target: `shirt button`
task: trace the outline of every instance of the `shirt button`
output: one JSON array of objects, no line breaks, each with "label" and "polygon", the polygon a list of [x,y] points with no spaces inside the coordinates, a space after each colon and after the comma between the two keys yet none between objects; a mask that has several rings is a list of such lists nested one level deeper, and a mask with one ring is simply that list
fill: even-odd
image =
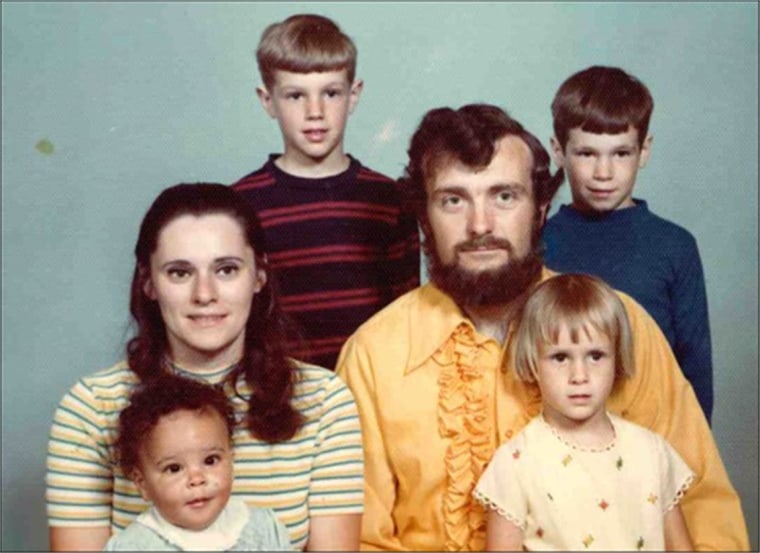
[{"label": "shirt button", "polygon": [[505,432],[505,437],[510,440],[513,435],[513,431],[510,429]]}]

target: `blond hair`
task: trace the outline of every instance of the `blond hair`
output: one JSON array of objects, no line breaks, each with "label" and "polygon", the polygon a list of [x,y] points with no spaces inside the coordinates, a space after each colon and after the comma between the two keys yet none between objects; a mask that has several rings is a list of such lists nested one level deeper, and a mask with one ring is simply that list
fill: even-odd
[{"label": "blond hair", "polygon": [[262,80],[265,86],[271,90],[275,82],[275,70],[281,70],[299,73],[334,71],[346,69],[349,82],[354,80],[357,56],[357,50],[352,40],[342,32],[338,25],[328,18],[312,14],[298,14],[290,17],[281,22],[269,25],[262,34],[256,53],[258,65]]},{"label": "blond hair", "polygon": [[557,342],[561,329],[566,328],[573,343],[577,342],[582,331],[588,335],[591,328],[608,337],[615,350],[615,381],[634,374],[634,357],[630,326],[624,305],[614,290],[599,278],[583,274],[562,274],[551,278],[539,284],[530,295],[521,309],[518,325],[512,342],[511,361],[518,377],[525,382],[535,382],[541,348]]}]

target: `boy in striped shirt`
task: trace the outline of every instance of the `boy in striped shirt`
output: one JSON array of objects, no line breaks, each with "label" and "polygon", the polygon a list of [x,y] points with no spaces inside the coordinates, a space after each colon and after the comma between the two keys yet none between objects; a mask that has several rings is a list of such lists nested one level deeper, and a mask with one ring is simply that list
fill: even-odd
[{"label": "boy in striped shirt", "polygon": [[344,340],[364,321],[395,298],[419,285],[419,240],[416,219],[403,211],[395,181],[366,167],[344,151],[343,139],[347,120],[357,103],[364,83],[355,77],[356,47],[334,22],[324,16],[295,15],[264,30],[256,53],[263,84],[256,91],[266,112],[279,123],[284,145],[283,154],[271,154],[263,166],[232,185],[257,209],[265,232],[270,266],[277,272],[283,308],[298,325],[304,341],[295,354],[332,370]]}]

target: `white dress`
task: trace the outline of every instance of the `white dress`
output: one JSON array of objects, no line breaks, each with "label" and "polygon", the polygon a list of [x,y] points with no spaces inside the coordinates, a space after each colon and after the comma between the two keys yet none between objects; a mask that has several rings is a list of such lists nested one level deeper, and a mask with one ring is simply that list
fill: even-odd
[{"label": "white dress", "polygon": [[676,504],[693,480],[694,474],[670,445],[660,435],[609,413],[616,436],[608,446],[593,450],[578,447],[561,438],[541,415],[535,418],[513,439],[499,447],[472,494],[488,508],[493,509],[523,529],[525,550],[664,550],[663,515]]}]

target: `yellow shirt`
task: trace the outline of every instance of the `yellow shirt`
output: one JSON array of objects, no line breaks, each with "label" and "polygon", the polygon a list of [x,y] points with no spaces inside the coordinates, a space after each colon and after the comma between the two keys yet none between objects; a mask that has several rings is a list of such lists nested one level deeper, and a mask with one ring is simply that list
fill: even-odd
[{"label": "yellow shirt", "polygon": [[[485,542],[485,520],[483,508],[472,496],[473,488],[498,445],[516,435],[541,408],[538,387],[518,381],[512,370],[500,371],[506,349],[490,338],[480,335],[451,299],[429,283],[401,297],[362,325],[343,347],[336,370],[352,390],[359,409],[365,453],[365,506],[362,527],[362,550],[482,550]],[[633,329],[636,375],[615,389],[607,404],[609,411],[663,435],[697,475],[680,504],[696,549],[747,550],[750,546],[738,495],[731,485],[710,430],[694,394],[655,322],[634,300],[620,292]],[[543,279],[553,275],[545,269]]]}]

